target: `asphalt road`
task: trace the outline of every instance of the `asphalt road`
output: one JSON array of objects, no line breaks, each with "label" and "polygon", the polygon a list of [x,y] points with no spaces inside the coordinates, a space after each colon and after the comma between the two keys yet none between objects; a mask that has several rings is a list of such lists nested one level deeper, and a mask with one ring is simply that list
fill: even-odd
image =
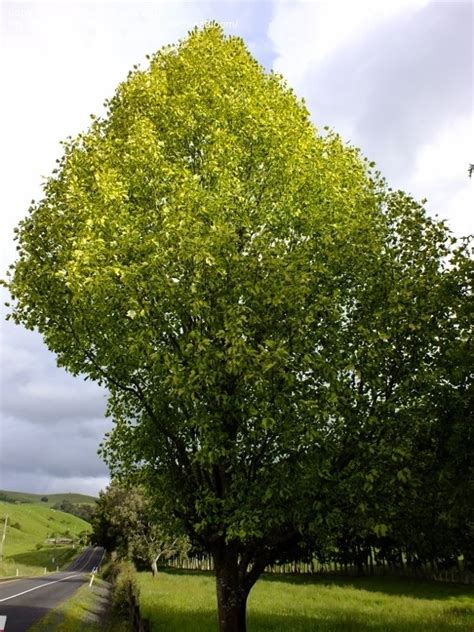
[{"label": "asphalt road", "polygon": [[0,615],[7,616],[5,632],[23,632],[27,630],[50,610],[66,599],[72,596],[75,592],[90,576],[91,571],[100,564],[104,550],[100,547],[88,547],[65,571],[57,572],[37,577],[0,582]]}]

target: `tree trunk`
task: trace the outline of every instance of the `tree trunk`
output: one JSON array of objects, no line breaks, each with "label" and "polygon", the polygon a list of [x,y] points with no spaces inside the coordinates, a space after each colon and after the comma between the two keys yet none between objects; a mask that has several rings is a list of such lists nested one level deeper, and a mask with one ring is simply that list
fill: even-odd
[{"label": "tree trunk", "polygon": [[369,561],[370,575],[373,576],[374,576],[374,566],[373,555],[372,546],[370,546],[369,549]]},{"label": "tree trunk", "polygon": [[157,559],[152,559],[151,563],[152,573],[154,578],[157,578],[158,574],[158,572]]},{"label": "tree trunk", "polygon": [[398,551],[399,562],[402,573],[404,570],[404,565],[403,552],[401,548],[399,548]]},{"label": "tree trunk", "polygon": [[246,632],[246,603],[249,590],[246,586],[247,584],[246,579],[239,571],[238,556],[235,551],[229,550],[227,547],[214,554],[214,558],[216,577],[217,603],[218,607],[219,632]]}]

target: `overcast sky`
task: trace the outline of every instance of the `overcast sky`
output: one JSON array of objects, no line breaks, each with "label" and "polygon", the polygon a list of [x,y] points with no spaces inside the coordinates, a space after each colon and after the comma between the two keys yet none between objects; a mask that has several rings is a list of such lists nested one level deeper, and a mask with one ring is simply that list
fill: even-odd
[{"label": "overcast sky", "polygon": [[[1,210],[1,276],[15,257],[12,229],[27,212],[30,200],[40,198],[42,177],[49,175],[61,150],[59,141],[88,127],[90,113],[101,114],[103,102],[136,62],[145,66],[145,55],[186,35],[191,28],[210,19],[219,21],[227,33],[242,36],[260,63],[283,74],[299,96],[304,96],[316,126],[330,125],[377,164],[392,186],[402,188],[419,198],[427,197],[429,211],[447,219],[454,233],[462,235],[474,232],[474,180],[467,177],[468,164],[474,161],[473,124],[473,6],[471,2],[412,0],[379,0],[368,4],[353,0],[346,2],[207,2],[1,3],[1,71],[2,107],[0,140],[2,165]],[[1,327],[1,488],[37,492],[77,491],[94,494],[107,483],[107,470],[97,455],[98,444],[112,423],[104,418],[105,395],[97,386],[72,377],[58,367],[38,335],[2,320]]]}]

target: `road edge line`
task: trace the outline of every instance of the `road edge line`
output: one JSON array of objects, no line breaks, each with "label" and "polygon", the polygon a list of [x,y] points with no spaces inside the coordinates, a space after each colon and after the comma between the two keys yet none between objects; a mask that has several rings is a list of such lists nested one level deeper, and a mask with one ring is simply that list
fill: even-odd
[{"label": "road edge line", "polygon": [[81,572],[76,574],[67,576],[60,579],[49,582],[43,583],[42,585],[31,588],[6,598],[0,599],[0,604],[16,597],[18,597],[38,589],[40,589],[53,584],[58,583],[62,581],[83,575],[83,573]]}]

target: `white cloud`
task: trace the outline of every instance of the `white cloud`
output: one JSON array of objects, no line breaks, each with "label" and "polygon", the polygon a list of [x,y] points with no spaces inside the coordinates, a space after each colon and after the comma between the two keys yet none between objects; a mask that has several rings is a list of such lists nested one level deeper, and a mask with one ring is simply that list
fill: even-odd
[{"label": "white cloud", "polygon": [[64,477],[56,477],[45,471],[25,472],[14,471],[5,473],[5,477],[2,480],[2,489],[13,491],[21,491],[42,494],[67,493],[80,493],[93,496],[98,496],[99,491],[104,489],[109,483],[110,479],[106,476]]},{"label": "white cloud", "polygon": [[48,475],[45,479],[45,488],[38,488],[42,492],[54,494],[55,493],[67,493],[71,492],[80,493],[93,496],[98,496],[98,492],[105,489],[111,480],[107,476],[91,477],[72,477],[66,478],[62,477],[58,478],[52,478]]},{"label": "white cloud", "polygon": [[473,118],[469,116],[459,118],[449,122],[428,142],[420,146],[417,153],[412,177],[408,182],[408,188],[416,198],[422,198],[429,192],[428,206],[434,214],[439,212],[441,219],[449,218],[450,224],[455,233],[460,234],[474,233],[474,181],[466,176],[469,163],[473,161],[474,135]]},{"label": "white cloud", "polygon": [[339,49],[350,47],[358,40],[364,37],[382,23],[404,12],[415,12],[428,4],[430,0],[392,0],[355,2],[350,0],[327,0],[313,2],[280,2],[276,4],[275,14],[269,27],[268,35],[273,42],[277,57],[274,62],[274,69],[284,75],[293,87],[304,92],[309,86],[305,85],[306,72],[324,61]]},{"label": "white cloud", "polygon": [[1,76],[3,98],[0,125],[2,144],[2,227],[0,243],[2,271],[13,260],[12,229],[26,213],[31,199],[41,196],[41,176],[49,175],[62,152],[59,141],[86,128],[90,124],[89,113],[100,114],[105,99],[112,96],[118,83],[125,79],[133,64],[146,62],[145,55],[156,51],[163,45],[183,37],[193,25],[204,20],[200,5],[190,3],[82,4],[71,3],[39,4],[2,3]]},{"label": "white cloud", "polygon": [[[49,175],[61,153],[59,141],[88,127],[90,113],[100,114],[104,99],[112,96],[118,83],[125,79],[133,64],[145,62],[145,55],[186,35],[187,31],[204,19],[203,6],[189,3],[7,3],[1,4],[1,34],[0,75],[3,95],[0,118],[2,187],[0,245],[0,279],[14,258],[13,228],[26,214],[31,199],[41,196],[41,177]],[[4,487],[42,492],[67,491],[96,492],[107,483],[107,469],[96,454],[97,446],[112,423],[103,417],[104,403],[102,391],[98,387],[67,375],[64,370],[56,368],[54,356],[47,351],[38,334],[26,331],[10,323],[2,323],[1,394],[3,414],[0,431],[1,480]]]},{"label": "white cloud", "polygon": [[472,64],[472,2],[397,1],[375,3],[354,2],[279,3],[268,32],[277,56],[273,67],[285,75],[299,96],[303,96],[317,126],[328,125],[338,131],[345,140],[361,148],[362,152],[377,164],[392,187],[408,190],[418,198],[429,198],[429,211],[447,219],[456,234],[472,232],[472,182],[467,177],[467,167],[474,159],[472,152],[472,97],[473,93]]}]

